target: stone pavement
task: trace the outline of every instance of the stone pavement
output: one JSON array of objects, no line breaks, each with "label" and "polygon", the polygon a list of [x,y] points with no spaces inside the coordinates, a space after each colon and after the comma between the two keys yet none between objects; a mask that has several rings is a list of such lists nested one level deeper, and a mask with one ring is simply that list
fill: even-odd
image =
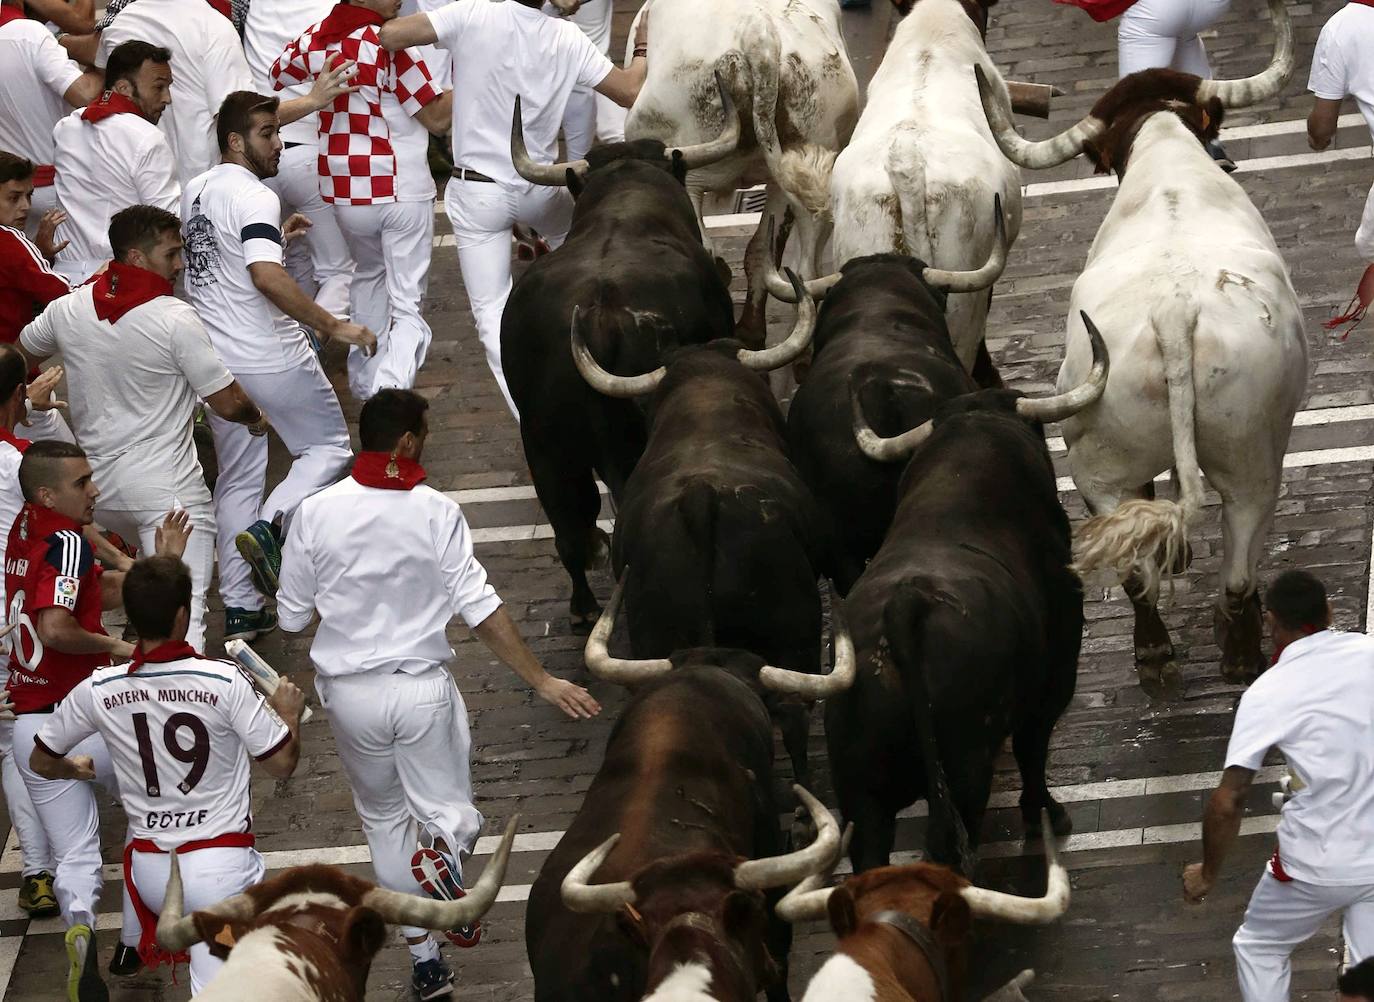
[{"label": "stone pavement", "polygon": [[[1092,586],[1077,695],[1054,735],[1050,780],[1070,807],[1076,830],[1066,849],[1075,895],[1067,918],[1049,929],[980,926],[973,954],[973,999],[1027,965],[1039,972],[1032,999],[1219,1000],[1236,997],[1229,939],[1272,842],[1274,770],[1266,771],[1223,882],[1199,909],[1182,905],[1177,872],[1198,853],[1197,821],[1222,756],[1239,689],[1220,682],[1210,625],[1220,533],[1212,510],[1192,535],[1196,558],[1167,611],[1188,687],[1179,701],[1152,704],[1136,686],[1131,661],[1129,607],[1118,590]],[[480,540],[477,552],[527,638],[553,671],[589,685],[606,709],[596,722],[569,723],[534,697],[456,624],[454,672],[473,718],[476,797],[494,833],[518,810],[521,835],[502,899],[486,920],[486,939],[476,951],[445,951],[460,975],[455,998],[504,1002],[532,997],[522,932],[524,894],[550,848],[578,809],[624,697],[616,688],[588,679],[565,616],[569,589],[530,489],[516,430],[482,361],[441,214],[427,311],[436,338],[418,387],[433,403],[426,464],[435,487],[456,492]],[[1374,171],[1362,124],[1343,129],[1337,154],[1307,158],[1301,130],[1307,57],[1320,25],[1337,3],[1293,5],[1303,65],[1280,100],[1234,116],[1228,124],[1248,131],[1226,141],[1244,169],[1239,176],[1286,254],[1305,310],[1312,352],[1308,397],[1293,436],[1283,490],[1261,573],[1267,579],[1289,566],[1312,567],[1329,582],[1340,627],[1363,630],[1368,612],[1374,410],[1368,375],[1374,364],[1367,329],[1338,342],[1319,327],[1333,305],[1344,304],[1359,272],[1350,239]],[[1086,178],[1090,169],[1078,162],[1031,176],[1022,233],[994,300],[988,342],[1008,384],[1032,390],[1049,388],[1058,367],[1068,295],[1114,188],[1048,184]],[[369,875],[360,831],[322,713],[307,727],[300,770],[289,782],[255,777],[255,829],[272,868],[315,859],[338,862]],[[996,7],[988,45],[1008,76],[1057,84],[1067,90],[1050,123],[1022,123],[1037,138],[1081,116],[1115,76],[1114,27],[1095,24],[1075,9],[1028,1]],[[7,1000],[60,1000],[65,962],[56,922],[26,922],[12,907],[18,866],[11,842],[0,861],[0,989]],[[1008,754],[999,763],[979,879],[990,886],[1034,893],[1042,887],[1042,859],[1019,843],[1015,770]],[[1254,72],[1268,57],[1270,32],[1259,0],[1238,0],[1208,44],[1221,77]],[[1330,998],[1339,941],[1333,925],[1295,955],[1297,997]],[[369,1000],[409,999],[407,955],[397,940],[379,954],[369,984]],[[790,979],[796,997],[834,942],[820,926],[798,930]],[[310,693],[307,639],[276,635],[258,649]],[[185,999],[165,971],[136,977],[111,988],[118,1002]],[[874,9],[845,14],[855,39],[881,37],[888,11],[876,0]],[[818,712],[811,733],[819,796],[833,804]],[[921,846],[925,813],[917,808],[900,825],[898,849],[909,854]],[[734,224],[711,229],[736,268],[747,229]],[[104,831],[107,862],[117,861],[121,828],[111,808]],[[327,357],[342,399],[348,398],[337,349]],[[1067,483],[1062,498],[1075,520],[1083,516],[1082,504]],[[113,865],[103,907],[118,902]],[[102,920],[107,957],[117,915]],[[604,598],[611,584],[602,574],[594,582]]]}]

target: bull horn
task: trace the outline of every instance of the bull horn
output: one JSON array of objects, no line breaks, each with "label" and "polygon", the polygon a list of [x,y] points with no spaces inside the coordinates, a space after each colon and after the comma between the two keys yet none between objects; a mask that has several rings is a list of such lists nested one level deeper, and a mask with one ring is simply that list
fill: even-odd
[{"label": "bull horn", "polygon": [[465,896],[456,900],[438,900],[379,887],[368,890],[359,904],[373,909],[389,924],[411,926],[438,931],[455,929],[474,923],[484,915],[496,901],[504,881],[520,815],[515,815],[509,820],[500,843],[475,885],[469,888]]},{"label": "bull horn", "polygon": [[965,887],[960,892],[975,916],[997,919],[1018,924],[1045,924],[1061,916],[1068,908],[1071,892],[1067,869],[1060,863],[1047,811],[1041,810],[1042,829],[1046,834],[1044,841],[1047,869],[1047,891],[1041,898],[1028,898],[973,886]]},{"label": "bull horn", "polygon": [[533,183],[555,187],[565,187],[567,183],[567,171],[571,170],[580,176],[588,170],[589,165],[586,159],[550,164],[537,164],[530,158],[523,135],[522,108],[521,97],[517,94],[514,107],[511,130],[511,154],[514,167],[523,178]]},{"label": "bull horn", "polygon": [[721,100],[724,114],[723,130],[714,140],[686,146],[665,148],[664,156],[670,160],[680,155],[686,168],[691,169],[702,167],[715,163],[737,150],[740,137],[740,121],[734,101],[725,85],[720,69],[715,69],[714,76]]},{"label": "bull horn", "polygon": [[[812,874],[791,890],[774,906],[774,916],[790,924],[823,918],[827,916],[828,901],[835,888],[824,886],[830,878],[833,865],[828,871]],[[854,829],[853,822],[849,822],[843,833],[836,862],[848,853]]]},{"label": "bull horn", "polygon": [[616,833],[585,856],[566,875],[561,886],[561,897],[564,904],[571,911],[581,913],[612,913],[635,901],[635,893],[632,884],[628,881],[594,885],[587,882],[602,865],[619,840],[620,834]]},{"label": "bull horn", "polygon": [[571,324],[571,348],[576,367],[586,382],[600,393],[615,398],[631,398],[652,393],[666,375],[666,368],[662,366],[648,373],[629,377],[617,376],[606,371],[598,364],[587,347],[580,330],[579,319],[579,308],[574,306]]},{"label": "bull horn", "polygon": [[949,271],[927,266],[921,275],[928,286],[952,293],[962,293],[978,291],[993,285],[1001,275],[1006,265],[1008,246],[1004,215],[1001,203],[1000,193],[994,195],[995,242],[987,262],[980,268],[970,271]]},{"label": "bull horn", "polygon": [[[173,953],[180,952],[199,942],[201,938],[195,926],[193,916],[184,915],[183,888],[177,851],[173,850],[170,857],[169,877],[162,908],[156,926],[156,941],[161,948]],[[248,922],[257,915],[258,903],[248,893],[240,893],[200,911],[228,921]]]},{"label": "bull horn", "polygon": [[1110,366],[1107,348],[1099,331],[1085,312],[1079,311],[1092,346],[1093,364],[1086,380],[1071,390],[1048,397],[1035,399],[1024,397],[1018,399],[1016,405],[1018,414],[1026,418],[1046,423],[1062,421],[1094,403],[1102,396],[1107,382]]},{"label": "bull horn", "polygon": [[1105,130],[1105,124],[1093,115],[1086,116],[1069,129],[1049,139],[1037,142],[1027,141],[1017,132],[1009,108],[1002,104],[980,65],[975,64],[974,69],[981,102],[994,139],[1007,159],[1020,166],[1030,168],[1051,168],[1072,159],[1081,153],[1086,142],[1096,140]]},{"label": "bull horn", "polygon": [[673,665],[669,659],[624,659],[612,657],[608,650],[608,644],[614,630],[615,622],[622,600],[627,567],[622,573],[611,597],[589,637],[584,650],[584,660],[589,671],[599,679],[628,686],[650,681],[670,672]]},{"label": "bull horn", "polygon": [[1284,0],[1268,0],[1268,8],[1275,27],[1275,39],[1273,53],[1269,65],[1256,75],[1233,81],[1201,80],[1195,94],[1195,101],[1204,102],[1213,97],[1217,97],[1226,108],[1244,107],[1267,99],[1279,93],[1290,79],[1295,69],[1293,26]]},{"label": "bull horn", "polygon": [[[781,273],[773,262],[772,249],[774,245],[775,222],[771,214],[767,221],[767,250],[764,256],[763,282],[768,293],[774,298],[787,303],[796,303],[798,299],[796,291],[790,281]],[[837,272],[826,276],[805,281],[803,285],[807,296],[814,300],[823,300],[830,290],[842,278],[841,273]]]},{"label": "bull horn", "polygon": [[815,873],[828,871],[834,865],[840,846],[840,834],[838,825],[833,816],[822,804],[800,785],[794,785],[793,789],[806,807],[817,826],[818,832],[816,840],[805,848],[780,856],[741,862],[734,869],[734,879],[736,887],[746,890],[761,890],[796,883]]},{"label": "bull horn", "polygon": [[928,439],[933,431],[933,418],[896,436],[886,438],[878,435],[869,425],[863,410],[858,380],[850,378],[850,395],[854,435],[860,450],[871,460],[886,463],[903,461]]},{"label": "bull horn", "polygon": [[831,618],[834,641],[834,668],[826,676],[765,666],[759,672],[760,683],[769,690],[784,694],[800,696],[807,700],[825,699],[848,690],[856,679],[856,659],[852,639],[842,614],[839,600],[832,581],[831,586]]},{"label": "bull horn", "polygon": [[815,332],[817,310],[814,300],[805,291],[799,278],[789,269],[787,273],[796,298],[797,312],[793,330],[785,340],[771,347],[758,350],[741,348],[737,353],[738,360],[746,367],[755,371],[771,371],[789,364],[801,356],[808,347]]}]

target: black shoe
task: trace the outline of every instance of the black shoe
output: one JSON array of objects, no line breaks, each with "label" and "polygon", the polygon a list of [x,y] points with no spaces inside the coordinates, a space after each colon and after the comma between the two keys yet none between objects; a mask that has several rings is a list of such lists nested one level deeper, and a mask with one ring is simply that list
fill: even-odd
[{"label": "black shoe", "polygon": [[413,966],[412,985],[418,999],[422,1002],[451,996],[452,990],[453,975],[441,959],[415,962]]},{"label": "black shoe", "polygon": [[1206,149],[1217,164],[1224,172],[1229,174],[1237,171],[1237,165],[1229,156],[1219,140],[1211,140],[1206,145]]},{"label": "black shoe", "polygon": [[114,976],[121,977],[128,977],[143,969],[143,964],[136,948],[124,944],[120,941],[117,945],[109,965],[109,973]]}]

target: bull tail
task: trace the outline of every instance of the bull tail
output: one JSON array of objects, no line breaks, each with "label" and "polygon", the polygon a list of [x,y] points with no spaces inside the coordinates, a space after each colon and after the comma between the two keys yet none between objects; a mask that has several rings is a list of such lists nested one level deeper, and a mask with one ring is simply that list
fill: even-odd
[{"label": "bull tail", "polygon": [[927,210],[926,166],[924,153],[919,144],[907,133],[903,133],[895,139],[890,149],[885,168],[897,197],[900,217],[895,228],[896,247],[899,252],[930,263],[935,261],[933,244],[926,226]]},{"label": "bull tail", "polygon": [[1075,548],[1075,567],[1080,573],[1110,567],[1123,579],[1138,574],[1146,595],[1156,594],[1162,575],[1180,564],[1180,557],[1186,550],[1188,528],[1202,508],[1203,488],[1196,443],[1196,392],[1193,379],[1194,341],[1199,319],[1198,300],[1181,290],[1160,300],[1151,309],[1149,320],[1163,359],[1175,466],[1179,482],[1179,500],[1127,500],[1109,514],[1089,519],[1079,530]]},{"label": "bull tail", "polygon": [[[688,545],[700,547],[697,560],[689,563],[701,574],[698,581],[680,580],[674,590],[679,595],[696,597],[702,604],[695,621],[706,624],[699,644],[716,644],[717,625],[715,620],[713,596],[715,592],[719,500],[714,488],[708,483],[697,481],[686,486],[677,502],[677,508],[685,529],[685,539]],[[692,621],[690,612],[684,610],[683,621]]]}]

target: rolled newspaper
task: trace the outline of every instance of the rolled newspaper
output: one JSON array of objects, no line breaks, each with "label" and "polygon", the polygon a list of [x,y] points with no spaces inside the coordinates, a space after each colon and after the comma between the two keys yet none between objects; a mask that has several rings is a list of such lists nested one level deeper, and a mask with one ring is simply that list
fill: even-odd
[{"label": "rolled newspaper", "polygon": [[[275,691],[280,681],[280,675],[244,641],[236,639],[225,642],[225,653],[247,671],[255,686],[265,696],[270,697]],[[301,713],[300,724],[306,723],[313,716],[310,709],[307,705]]]}]

